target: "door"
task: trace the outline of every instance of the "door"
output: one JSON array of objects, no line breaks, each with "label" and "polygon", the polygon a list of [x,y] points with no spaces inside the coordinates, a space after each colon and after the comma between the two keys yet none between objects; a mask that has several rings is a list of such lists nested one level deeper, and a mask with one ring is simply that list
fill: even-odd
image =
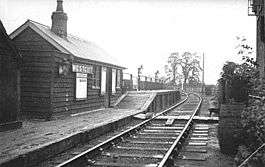
[{"label": "door", "polygon": [[112,94],[115,94],[116,92],[116,69],[112,69]]},{"label": "door", "polygon": [[101,94],[105,94],[106,92],[106,76],[107,72],[106,74],[107,68],[105,67],[100,68],[102,69],[101,72]]}]

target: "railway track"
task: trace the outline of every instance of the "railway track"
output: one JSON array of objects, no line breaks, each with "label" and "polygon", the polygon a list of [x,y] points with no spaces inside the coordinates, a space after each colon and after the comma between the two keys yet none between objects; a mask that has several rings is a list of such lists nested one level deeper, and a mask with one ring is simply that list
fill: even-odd
[{"label": "railway track", "polygon": [[[158,114],[154,117],[145,121],[91,148],[60,164],[56,167],[81,166],[97,166],[102,167],[106,166],[125,167],[151,167],[174,166],[175,160],[180,158],[180,154],[183,157],[180,153],[183,146],[187,143],[186,139],[193,140],[204,140],[203,135],[205,128],[202,126],[194,126],[193,118],[199,110],[202,100],[198,95],[191,94],[183,101],[184,103],[177,107],[172,107]],[[157,118],[162,115],[167,115],[174,116],[183,114],[191,116],[188,121],[172,119],[172,118],[166,120],[158,119]],[[199,142],[190,142],[190,146],[195,145],[203,145]],[[191,131],[193,135],[190,135]]]}]

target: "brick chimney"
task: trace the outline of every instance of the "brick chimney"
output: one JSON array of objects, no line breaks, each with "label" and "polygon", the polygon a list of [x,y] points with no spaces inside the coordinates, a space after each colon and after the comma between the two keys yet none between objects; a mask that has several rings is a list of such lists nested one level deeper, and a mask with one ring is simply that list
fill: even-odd
[{"label": "brick chimney", "polygon": [[63,8],[63,0],[57,0],[57,7],[55,12],[53,12],[51,17],[52,19],[52,24],[51,31],[53,31],[53,32],[61,37],[67,37],[67,20],[68,18],[66,13],[64,13]]}]

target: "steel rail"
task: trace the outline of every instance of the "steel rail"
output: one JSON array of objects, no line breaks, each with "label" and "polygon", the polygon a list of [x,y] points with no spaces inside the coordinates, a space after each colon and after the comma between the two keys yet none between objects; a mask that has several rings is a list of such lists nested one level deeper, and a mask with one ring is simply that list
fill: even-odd
[{"label": "steel rail", "polygon": [[247,164],[258,152],[264,148],[265,148],[265,143],[264,143],[256,150],[243,161],[238,167],[244,167],[246,164],[247,166]]},{"label": "steel rail", "polygon": [[[265,143],[264,143],[259,147],[251,154],[237,167],[243,167],[248,164],[248,163],[258,152],[264,148],[265,148]],[[263,101],[265,100],[264,96],[262,97],[253,95],[249,95],[250,98],[257,99]]]},{"label": "steel rail", "polygon": [[190,117],[189,121],[186,124],[184,128],[181,132],[180,134],[174,142],[163,158],[161,162],[159,163],[158,167],[162,167],[167,164],[175,149],[180,142],[184,135],[189,129],[189,127],[192,123],[194,117],[199,110],[202,102],[202,98],[198,95],[193,93],[190,94],[193,94],[199,97],[200,100],[199,103],[194,112]]},{"label": "steel rail", "polygon": [[188,94],[186,94],[186,98],[180,102],[173,106],[157,114],[151,118],[142,122],[139,124],[134,126],[129,129],[126,130],[121,133],[116,135],[105,141],[83,152],[64,162],[56,166],[57,167],[64,167],[71,166],[71,164],[73,164],[78,163],[76,162],[90,153],[97,150],[102,150],[99,148],[102,148],[107,145],[114,141],[115,140],[120,139],[121,137],[126,135],[135,130],[136,130],[152,120],[153,120],[157,117],[175,108],[187,101],[188,97]]}]

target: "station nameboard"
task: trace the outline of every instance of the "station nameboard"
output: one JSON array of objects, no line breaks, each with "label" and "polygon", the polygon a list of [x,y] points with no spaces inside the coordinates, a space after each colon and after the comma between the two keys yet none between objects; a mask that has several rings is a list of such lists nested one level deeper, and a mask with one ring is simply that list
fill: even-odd
[{"label": "station nameboard", "polygon": [[73,72],[82,73],[87,73],[92,74],[93,72],[93,66],[88,65],[76,64],[72,64],[72,70]]}]

